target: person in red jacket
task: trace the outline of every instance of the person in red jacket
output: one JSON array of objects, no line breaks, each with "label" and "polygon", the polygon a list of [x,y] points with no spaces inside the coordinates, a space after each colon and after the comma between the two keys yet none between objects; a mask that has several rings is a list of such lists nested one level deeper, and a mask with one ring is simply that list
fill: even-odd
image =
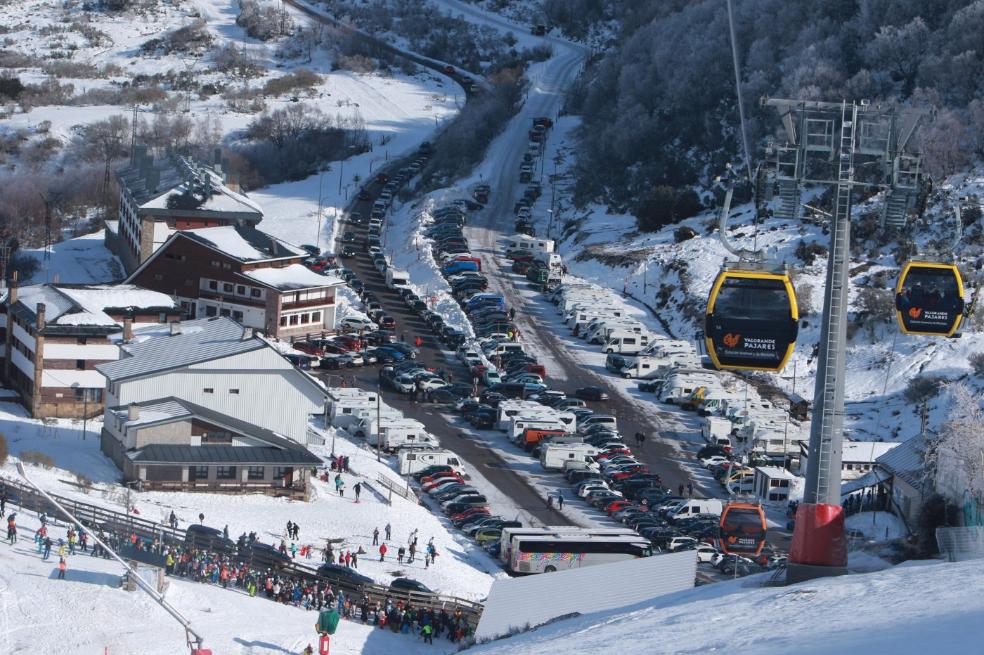
[{"label": "person in red jacket", "polygon": [[387,551],[387,547],[385,543],[384,543],[379,546],[380,560],[378,561],[382,562],[384,561],[385,555]]}]

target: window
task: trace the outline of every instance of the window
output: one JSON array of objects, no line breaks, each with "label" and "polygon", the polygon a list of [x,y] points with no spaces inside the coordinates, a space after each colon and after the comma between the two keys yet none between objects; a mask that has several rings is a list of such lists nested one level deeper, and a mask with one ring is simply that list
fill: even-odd
[{"label": "window", "polygon": [[248,469],[248,480],[263,480],[265,470],[263,466],[249,466]]},{"label": "window", "polygon": [[84,393],[85,389],[78,387],[76,388],[75,389],[75,400],[78,401],[83,401],[85,397]]},{"label": "window", "polygon": [[299,315],[295,314],[289,317],[289,322],[291,326],[297,325],[298,323],[298,316]]},{"label": "window", "polygon": [[227,263],[223,263],[222,266],[223,269],[227,270],[231,270],[232,267],[231,264]]},{"label": "window", "polygon": [[244,321],[244,317],[243,312],[237,310],[233,310],[232,313],[232,318],[238,322],[242,323]]},{"label": "window", "polygon": [[275,467],[274,470],[273,475],[275,479],[282,479],[286,476],[292,474],[294,468],[290,467]]},{"label": "window", "polygon": [[223,291],[228,293],[232,293],[234,288],[234,285],[230,283],[224,283],[223,286]]},{"label": "window", "polygon": [[192,279],[185,279],[184,284],[186,286],[194,286],[194,280]]},{"label": "window", "polygon": [[159,281],[163,280],[163,275],[161,274],[157,274],[155,273],[153,277],[154,277],[155,280]]},{"label": "window", "polygon": [[301,324],[305,324],[309,323],[310,319],[310,315],[307,313],[305,313],[300,315],[300,322]]},{"label": "window", "polygon": [[235,479],[236,475],[236,466],[216,466],[216,478],[220,480],[230,480]]},{"label": "window", "polygon": [[205,313],[206,317],[215,317],[217,314],[217,310],[215,306],[211,305],[206,305],[205,309]]},{"label": "window", "polygon": [[203,391],[203,393],[208,394],[213,394],[214,392],[214,388],[204,388]]},{"label": "window", "polygon": [[243,285],[237,285],[236,289],[236,293],[240,295],[246,295],[246,287]]},{"label": "window", "polygon": [[221,317],[222,316],[229,317],[231,314],[231,310],[227,308],[224,308],[220,310]]},{"label": "window", "polygon": [[85,370],[85,360],[83,359],[78,359],[80,360],[76,360],[75,366],[76,370]]},{"label": "window", "polygon": [[161,323],[166,323],[167,321],[167,315],[165,312],[161,312],[158,316],[158,322]]},{"label": "window", "polygon": [[311,317],[311,322],[314,323],[320,323],[321,321],[321,312],[319,311],[315,311],[317,312],[312,312]]},{"label": "window", "polygon": [[208,480],[208,466],[197,466],[191,467],[192,478],[198,480]]},{"label": "window", "polygon": [[216,280],[209,280],[208,283],[208,288],[212,290],[217,290],[218,286],[218,284]]},{"label": "window", "polygon": [[234,395],[238,395],[240,393],[240,389],[236,388],[231,388],[230,390],[229,388],[229,393]]},{"label": "window", "polygon": [[288,320],[286,316],[281,316],[279,320],[279,325],[282,327],[287,325]]},{"label": "window", "polygon": [[221,266],[221,262],[217,260],[211,260],[210,265],[214,268],[220,268]]},{"label": "window", "polygon": [[250,295],[255,298],[257,298],[261,296],[261,290],[257,288],[251,288],[250,291]]}]

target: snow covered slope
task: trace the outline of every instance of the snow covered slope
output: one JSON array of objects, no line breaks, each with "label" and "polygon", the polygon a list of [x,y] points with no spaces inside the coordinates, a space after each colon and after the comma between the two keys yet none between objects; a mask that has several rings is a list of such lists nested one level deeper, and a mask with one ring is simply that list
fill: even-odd
[{"label": "snow covered slope", "polygon": [[553,655],[557,653],[640,655],[715,653],[753,653],[757,655],[831,655],[855,652],[870,655],[892,655],[978,652],[984,631],[979,619],[984,611],[984,598],[976,591],[984,581],[979,562],[958,563],[916,562],[872,574],[823,579],[788,587],[762,587],[763,576],[705,586],[613,612],[598,613],[556,623],[525,634],[467,650],[475,655]]}]

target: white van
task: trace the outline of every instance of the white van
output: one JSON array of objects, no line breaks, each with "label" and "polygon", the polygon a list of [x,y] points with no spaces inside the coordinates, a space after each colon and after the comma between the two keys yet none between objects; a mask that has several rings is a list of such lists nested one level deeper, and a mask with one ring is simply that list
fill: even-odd
[{"label": "white van", "polygon": [[699,516],[720,516],[723,510],[723,505],[721,500],[717,499],[688,499],[682,501],[666,512],[666,516],[668,520],[673,521]]},{"label": "white van", "polygon": [[598,326],[586,336],[586,340],[592,344],[603,344],[609,339],[612,334],[621,333],[640,335],[647,331],[645,327],[638,322],[621,319],[617,319],[614,321],[607,321]]},{"label": "white van", "polygon": [[644,333],[640,334],[616,331],[610,334],[602,349],[603,352],[609,354],[615,353],[622,354],[637,354],[649,345],[649,335]]},{"label": "white van", "polygon": [[400,448],[397,453],[398,463],[398,468],[400,475],[411,475],[432,465],[447,465],[461,475],[465,476],[465,468],[461,459],[454,452],[447,450],[422,448],[414,448]]},{"label": "white van", "polygon": [[397,290],[409,287],[409,282],[410,278],[408,273],[404,271],[400,271],[391,267],[386,270],[386,285],[388,288]]},{"label": "white van", "polygon": [[684,369],[675,369],[668,374],[665,381],[660,388],[657,394],[657,402],[667,402],[668,400],[687,396],[700,386],[719,387],[719,380],[717,374],[701,369],[688,368]]},{"label": "white van", "polygon": [[709,416],[704,417],[700,420],[701,434],[705,441],[712,444],[717,444],[721,445],[719,439],[723,438],[727,440],[728,445],[730,445],[730,435],[733,429],[733,424],[729,420],[719,417]]},{"label": "white van", "polygon": [[541,466],[546,470],[565,470],[568,466],[568,462],[582,462],[587,465],[591,462],[591,458],[597,455],[600,451],[589,444],[578,443],[572,444],[551,444],[540,450],[540,458]]},{"label": "white van", "polygon": [[554,241],[549,239],[543,239],[521,234],[517,234],[507,239],[505,247],[505,256],[508,258],[528,255],[533,256],[539,253],[550,253],[554,251]]}]

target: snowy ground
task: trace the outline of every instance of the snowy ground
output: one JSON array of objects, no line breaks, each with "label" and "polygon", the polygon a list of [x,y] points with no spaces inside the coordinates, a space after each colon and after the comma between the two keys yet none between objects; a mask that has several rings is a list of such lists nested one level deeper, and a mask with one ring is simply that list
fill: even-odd
[{"label": "snowy ground", "polygon": [[[74,652],[79,653],[163,655],[186,652],[184,630],[143,592],[126,592],[118,587],[122,568],[115,562],[79,554],[67,558],[66,580],[57,580],[57,556],[43,562],[31,539],[39,524],[35,515],[17,511],[19,539],[15,545],[0,544],[0,643],[5,654]],[[317,636],[312,628],[317,614],[214,586],[169,578],[165,598],[189,620],[196,631],[204,637],[206,647],[224,655],[299,655],[309,642],[317,649]],[[426,647],[419,638],[374,628],[343,619],[331,643],[333,653],[449,653],[455,650],[447,640],[439,639]],[[50,529],[53,537],[65,537],[64,523]]]},{"label": "snowy ground", "polygon": [[[386,457],[378,464],[375,453],[352,442],[339,433],[334,442],[336,452],[350,457],[352,469],[359,475],[343,475],[346,485],[344,497],[336,495],[333,484],[315,481],[311,502],[292,501],[259,495],[236,496],[216,494],[154,492],[132,493],[131,501],[143,519],[164,521],[173,509],[182,526],[198,521],[199,512],[205,514],[205,524],[220,529],[227,525],[231,536],[255,530],[263,542],[279,545],[288,520],[300,525],[299,545],[310,544],[323,549],[327,539],[334,540],[334,551],[364,549],[367,554],[360,558],[359,571],[384,585],[401,574],[417,579],[436,591],[475,600],[485,596],[494,577],[505,575],[495,561],[462,533],[452,530],[447,522],[427,509],[394,495],[392,507],[366,489],[356,505],[352,486],[360,480],[373,485],[381,475],[400,485],[401,481]],[[25,451],[39,451],[54,459],[55,468],[48,470],[32,467],[31,476],[53,493],[125,512],[126,493],[119,481],[119,471],[99,450],[99,422],[89,421],[85,440],[82,436],[82,423],[65,420],[42,422],[28,418],[21,406],[8,402],[0,403],[0,433],[5,434],[14,457]],[[407,543],[411,531],[416,530],[421,544],[433,538],[439,554],[436,565],[426,568],[422,560],[401,567],[395,563],[395,547]],[[378,550],[371,545],[373,528],[378,528],[382,534],[387,523],[391,524],[393,540],[387,562],[378,563]],[[329,430],[324,446],[313,446],[311,451],[327,460],[333,443]],[[94,488],[86,494],[75,484],[78,473],[94,482]],[[0,475],[12,479],[17,477],[12,460],[0,470]],[[311,563],[319,564],[316,553]]]},{"label": "snowy ground", "polygon": [[634,655],[749,652],[758,655],[785,655],[791,652],[814,655],[862,652],[871,655],[915,655],[975,651],[984,635],[979,618],[984,610],[984,601],[976,589],[984,580],[978,561],[950,564],[937,562],[914,562],[871,574],[821,579],[789,587],[762,587],[768,574],[706,586],[618,610],[597,613],[555,623],[532,632],[471,649],[475,655],[533,655],[561,653],[616,653]]}]

